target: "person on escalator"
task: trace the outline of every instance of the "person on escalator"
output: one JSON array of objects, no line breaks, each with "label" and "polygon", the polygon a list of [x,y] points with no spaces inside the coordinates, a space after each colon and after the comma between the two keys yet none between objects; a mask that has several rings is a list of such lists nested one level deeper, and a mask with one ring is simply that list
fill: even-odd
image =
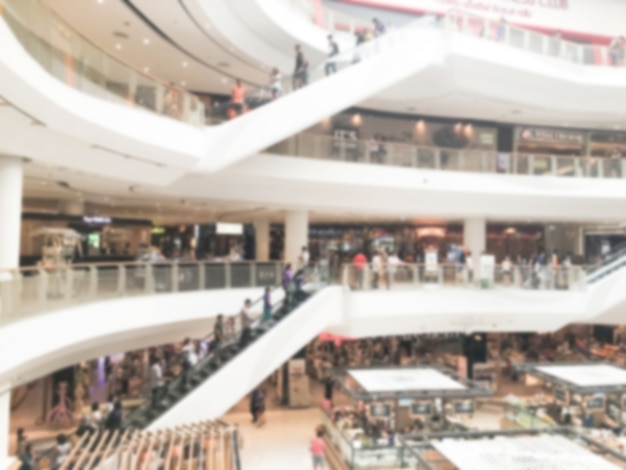
[{"label": "person on escalator", "polygon": [[331,59],[339,54],[339,47],[332,35],[328,35],[329,53],[329,59],[325,65],[325,72],[327,76],[337,72],[336,67],[336,62]]},{"label": "person on escalator", "polygon": [[218,315],[214,326],[212,350],[217,350],[224,340],[224,328],[223,315]]},{"label": "person on escalator", "polygon": [[234,87],[231,92],[231,103],[233,108],[237,115],[242,115],[244,111],[245,105],[245,89],[242,84],[241,80],[237,79]]},{"label": "person on escalator", "polygon": [[266,287],[263,298],[263,321],[266,322],[272,320],[272,308],[271,291],[271,287]]},{"label": "person on escalator", "polygon": [[293,89],[296,90],[306,85],[308,81],[308,62],[305,57],[303,53],[300,45],[296,45],[295,48],[296,53],[295,68],[293,76]]},{"label": "person on escalator", "polygon": [[250,341],[251,331],[251,327],[253,320],[251,311],[252,303],[250,299],[246,299],[242,308],[239,315],[240,315],[241,329],[242,331],[239,344],[240,348],[244,348]]}]

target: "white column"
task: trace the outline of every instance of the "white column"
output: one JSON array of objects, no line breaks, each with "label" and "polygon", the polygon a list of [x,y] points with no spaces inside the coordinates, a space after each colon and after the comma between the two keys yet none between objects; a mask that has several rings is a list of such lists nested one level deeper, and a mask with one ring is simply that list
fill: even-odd
[{"label": "white column", "polygon": [[10,407],[11,391],[10,386],[0,385],[0,469],[4,469],[8,467],[9,461],[9,441]]},{"label": "white column", "polygon": [[268,220],[260,220],[254,222],[255,236],[255,243],[256,261],[263,262],[269,261],[270,255],[269,249],[270,245],[270,224]]},{"label": "white column", "polygon": [[68,215],[81,216],[85,214],[85,205],[84,201],[76,200],[64,200],[59,202],[59,212],[64,215]]},{"label": "white column", "polygon": [[286,213],[285,226],[285,246],[284,261],[292,264],[296,267],[303,247],[308,247],[308,213],[305,211],[289,211]]},{"label": "white column", "polygon": [[19,158],[0,155],[0,270],[4,268],[15,268],[19,266],[20,239],[20,230],[22,203],[22,193],[23,177],[22,162]]},{"label": "white column", "polygon": [[478,271],[480,256],[486,249],[486,219],[467,219],[464,223],[464,245],[472,254],[472,260],[475,272],[475,280]]}]

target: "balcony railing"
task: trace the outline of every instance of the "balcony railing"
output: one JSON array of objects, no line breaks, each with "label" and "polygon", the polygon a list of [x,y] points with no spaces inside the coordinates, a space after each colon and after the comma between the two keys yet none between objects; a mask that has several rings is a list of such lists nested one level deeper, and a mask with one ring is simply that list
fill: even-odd
[{"label": "balcony railing", "polygon": [[76,32],[48,7],[39,0],[0,0],[0,15],[6,22],[17,39],[28,53],[50,74],[73,88],[105,100],[158,113],[191,124],[204,125],[204,106],[198,98],[182,89],[139,71],[107,53]]},{"label": "balcony railing", "polygon": [[539,290],[560,290],[581,291],[587,287],[585,270],[579,266],[553,268],[548,266],[535,267],[529,266],[513,266],[509,268],[498,265],[474,269],[469,269],[463,265],[449,264],[402,264],[375,267],[371,264],[361,265],[349,264],[343,267],[342,281],[344,285],[355,290],[392,289],[408,289],[436,287],[459,288],[479,288],[486,289],[501,288]]},{"label": "balcony railing", "polygon": [[270,147],[266,152],[282,155],[360,163],[366,163],[436,170],[540,176],[598,178],[626,178],[626,159],[588,156],[571,156],[498,152],[475,149],[458,149],[431,147],[386,141],[382,147],[369,141],[314,134],[303,133]]},{"label": "balcony railing", "polygon": [[447,31],[462,33],[508,45],[512,47],[582,65],[599,66],[625,66],[618,51],[604,46],[579,44],[571,41],[565,40],[558,36],[551,36],[515,26],[501,20],[489,18],[458,10],[452,10],[444,18],[444,24]]},{"label": "balcony railing", "polygon": [[235,262],[229,263],[192,262],[180,262],[160,263],[78,264],[55,268],[22,268],[0,272],[0,325],[5,325],[28,317],[46,313],[56,309],[102,300],[154,294],[238,288],[270,287],[281,285],[282,265],[274,262],[260,263]]}]

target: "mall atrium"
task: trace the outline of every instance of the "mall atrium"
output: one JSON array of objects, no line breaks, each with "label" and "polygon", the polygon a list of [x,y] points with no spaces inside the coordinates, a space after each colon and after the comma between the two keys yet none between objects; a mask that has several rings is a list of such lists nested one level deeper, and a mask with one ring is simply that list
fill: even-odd
[{"label": "mall atrium", "polygon": [[0,0],[0,470],[397,470],[626,470],[626,182],[626,0]]}]

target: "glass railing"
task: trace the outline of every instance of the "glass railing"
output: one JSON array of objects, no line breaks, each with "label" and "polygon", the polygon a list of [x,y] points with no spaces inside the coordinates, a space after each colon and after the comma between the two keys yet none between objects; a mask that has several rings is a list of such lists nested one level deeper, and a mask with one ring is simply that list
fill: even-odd
[{"label": "glass railing", "polygon": [[402,263],[391,266],[377,267],[370,264],[364,265],[349,264],[344,266],[342,276],[342,284],[354,290],[397,289],[395,290],[435,287],[466,288],[478,288],[485,289],[502,288],[540,290],[585,290],[587,285],[585,268],[577,266],[553,268],[548,266],[513,266],[504,268],[500,265],[490,266],[474,270],[461,265],[451,264],[410,264]]},{"label": "glass railing", "polygon": [[580,44],[562,39],[560,36],[550,36],[527,29],[520,28],[498,19],[491,19],[474,14],[458,10],[452,10],[444,18],[444,24],[447,31],[462,33],[508,45],[512,47],[582,65],[603,66],[624,66],[620,51],[603,46]]},{"label": "glass railing", "polygon": [[587,267],[587,275],[588,283],[592,284],[598,281],[625,266],[626,266],[626,243],[623,243],[614,248],[611,252],[605,255],[599,263]]},{"label": "glass railing", "polygon": [[48,7],[39,0],[0,0],[0,15],[7,23],[14,35],[24,48],[47,72],[67,85],[78,90],[105,100],[128,106],[147,110],[194,125],[203,125],[205,112],[203,104],[198,98],[182,89],[139,71],[108,54],[75,31]]},{"label": "glass railing", "polygon": [[279,285],[282,278],[282,265],[278,263],[250,263],[244,262],[222,263],[181,261],[175,262],[100,264],[77,264],[51,268],[39,267],[0,271],[0,325],[5,325],[29,317],[47,313],[53,310],[90,302],[125,297],[156,294],[238,288],[266,287]]},{"label": "glass railing", "polygon": [[[226,331],[223,339],[217,344],[212,334],[207,338],[211,343],[210,352],[194,366],[188,370],[182,372],[165,386],[159,397],[155,399],[148,399],[127,418],[126,425],[131,428],[143,429],[163,414],[203,383],[235,357],[244,351],[257,340],[277,326],[286,317],[322,288],[326,285],[318,269],[305,269],[300,289],[294,289],[272,305],[271,318],[265,317],[265,311],[247,327],[241,324],[240,316],[230,317],[235,320],[232,331]],[[253,306],[264,301],[260,298],[254,302]]]},{"label": "glass railing", "polygon": [[359,31],[367,31],[372,29],[372,23],[367,21],[350,16],[329,8],[321,1],[316,6],[312,0],[282,0],[282,3],[294,10],[300,12],[317,25],[323,27],[330,32],[345,32],[353,34]]},{"label": "glass railing", "polygon": [[421,146],[406,143],[388,142],[383,143],[330,136],[318,134],[302,133],[274,145],[265,151],[268,153],[291,156],[359,163],[365,163],[434,170],[539,176],[600,178],[626,178],[626,158],[589,157],[497,152],[477,149],[457,149]]}]

